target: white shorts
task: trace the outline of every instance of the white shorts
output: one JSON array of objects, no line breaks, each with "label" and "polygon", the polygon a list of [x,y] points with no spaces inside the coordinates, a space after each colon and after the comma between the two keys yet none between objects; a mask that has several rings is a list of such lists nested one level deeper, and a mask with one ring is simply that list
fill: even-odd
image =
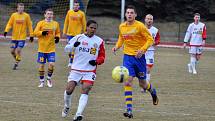
[{"label": "white shorts", "polygon": [[151,50],[147,51],[146,50],[145,56],[146,60],[146,64],[149,65],[153,65],[154,63],[154,51],[149,51]]},{"label": "white shorts", "polygon": [[203,49],[202,45],[201,47],[191,46],[189,49],[189,53],[192,54],[202,54]]},{"label": "white shorts", "polygon": [[68,83],[70,81],[74,81],[78,83],[76,84],[79,84],[83,82],[93,83],[91,84],[93,84],[96,78],[96,74],[93,72],[82,72],[73,70],[69,73],[71,74],[68,76]]}]

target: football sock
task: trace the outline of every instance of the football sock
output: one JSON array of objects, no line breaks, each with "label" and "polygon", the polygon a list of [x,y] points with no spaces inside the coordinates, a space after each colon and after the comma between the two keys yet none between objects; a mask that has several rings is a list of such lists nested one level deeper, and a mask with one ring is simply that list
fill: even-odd
[{"label": "football sock", "polygon": [[47,79],[51,79],[52,73],[53,75],[54,68],[55,67],[51,66],[48,68],[48,74]]},{"label": "football sock", "polygon": [[74,56],[74,52],[70,52],[72,53],[69,53],[69,63],[72,63],[73,61]]},{"label": "football sock", "polygon": [[17,54],[15,59],[16,61],[17,64],[20,60],[21,62],[21,56]]},{"label": "football sock", "polygon": [[125,85],[124,87],[125,101],[127,109],[127,112],[132,112],[132,87],[130,86]]},{"label": "football sock", "polygon": [[64,93],[64,104],[65,102],[64,106],[67,108],[70,108],[71,106],[72,94],[68,95],[66,91]]},{"label": "football sock", "polygon": [[88,95],[86,94],[81,94],[79,101],[78,109],[77,110],[76,115],[82,115],[83,112],[87,104],[88,100]]},{"label": "football sock", "polygon": [[148,82],[146,90],[148,90],[151,94],[153,92],[152,87],[152,85]]},{"label": "football sock", "polygon": [[44,76],[45,74],[44,67],[40,67],[39,70],[39,74],[40,82],[44,82]]},{"label": "football sock", "polygon": [[146,81],[148,81],[149,83],[150,79],[150,75],[152,74],[146,74]]},{"label": "football sock", "polygon": [[196,68],[196,58],[192,56],[191,55],[190,62],[190,63],[194,71]]}]

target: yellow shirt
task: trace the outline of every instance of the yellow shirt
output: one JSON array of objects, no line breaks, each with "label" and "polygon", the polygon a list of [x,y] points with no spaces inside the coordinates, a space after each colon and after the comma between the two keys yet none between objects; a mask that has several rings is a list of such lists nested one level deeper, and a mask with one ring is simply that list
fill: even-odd
[{"label": "yellow shirt", "polygon": [[9,32],[11,28],[13,28],[12,33],[12,40],[26,40],[27,32],[27,26],[28,28],[28,29],[31,37],[32,36],[33,38],[33,35],[32,22],[30,17],[29,14],[25,13],[25,12],[21,14],[20,14],[17,12],[16,12],[12,14],[6,26],[5,31],[5,32]]},{"label": "yellow shirt", "polygon": [[74,36],[75,36],[82,33],[86,31],[86,18],[84,12],[83,12],[80,10],[79,9],[76,13],[74,10],[69,10],[67,13],[64,23],[64,26],[63,33],[67,35]]},{"label": "yellow shirt", "polygon": [[136,55],[138,50],[141,50],[145,52],[153,43],[153,39],[151,35],[148,30],[143,23],[140,22],[135,20],[135,21],[132,25],[128,25],[126,22],[122,23],[119,27],[119,36],[118,40],[116,44],[117,49],[118,48],[122,47],[123,44],[124,46],[124,51],[123,49],[124,54],[131,55]]},{"label": "yellow shirt", "polygon": [[[38,38],[38,52],[47,53],[55,52],[55,39],[53,38],[58,37],[60,37],[60,30],[59,23],[55,21],[47,22],[45,20],[41,20],[43,21],[38,22],[36,27],[34,31],[35,36],[39,37]],[[44,31],[48,31],[48,35],[42,35],[43,30]]]}]

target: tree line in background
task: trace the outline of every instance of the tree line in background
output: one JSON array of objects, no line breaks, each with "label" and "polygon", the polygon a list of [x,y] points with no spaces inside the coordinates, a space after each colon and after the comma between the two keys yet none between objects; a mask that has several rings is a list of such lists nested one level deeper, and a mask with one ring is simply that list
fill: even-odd
[{"label": "tree line in background", "polygon": [[[137,9],[138,17],[139,20],[143,18],[146,14],[150,13],[154,16],[156,20],[163,21],[171,21],[182,22],[186,21],[193,20],[193,14],[197,12],[201,14],[202,19],[211,21],[215,20],[215,1],[213,0],[126,0],[126,5],[131,4],[135,5]],[[87,15],[98,16],[107,15],[111,16],[120,17],[120,12],[121,0],[91,0],[88,5]]]}]

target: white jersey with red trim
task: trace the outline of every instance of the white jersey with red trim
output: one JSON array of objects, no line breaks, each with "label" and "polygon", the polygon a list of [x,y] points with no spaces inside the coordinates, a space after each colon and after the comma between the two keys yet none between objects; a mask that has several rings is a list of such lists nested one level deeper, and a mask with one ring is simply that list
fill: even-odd
[{"label": "white jersey with red trim", "polygon": [[160,43],[160,36],[159,32],[157,28],[153,26],[151,26],[148,30],[152,36],[153,37],[154,43],[151,47],[148,48],[148,50],[152,51],[156,50],[155,49],[154,45],[156,45]]},{"label": "white jersey with red trim", "polygon": [[[74,57],[73,62],[71,68],[72,70],[85,71],[94,71],[96,70],[96,66],[93,66],[89,64],[89,61],[92,60],[96,60],[99,65],[103,63],[104,61],[105,54],[104,49],[104,44],[103,40],[99,37],[95,35],[94,35],[91,37],[89,37],[84,34],[80,34],[72,38],[69,42],[65,47],[65,52],[74,52]],[[74,47],[74,43],[77,41],[80,42],[80,45],[76,47]],[[100,59],[100,60],[97,59],[101,58]]]},{"label": "white jersey with red trim", "polygon": [[200,22],[198,24],[192,23],[189,25],[187,30],[186,33],[184,40],[184,42],[188,42],[190,39],[190,46],[202,46],[203,42],[204,39],[205,41],[206,37],[206,27],[204,23]]}]

